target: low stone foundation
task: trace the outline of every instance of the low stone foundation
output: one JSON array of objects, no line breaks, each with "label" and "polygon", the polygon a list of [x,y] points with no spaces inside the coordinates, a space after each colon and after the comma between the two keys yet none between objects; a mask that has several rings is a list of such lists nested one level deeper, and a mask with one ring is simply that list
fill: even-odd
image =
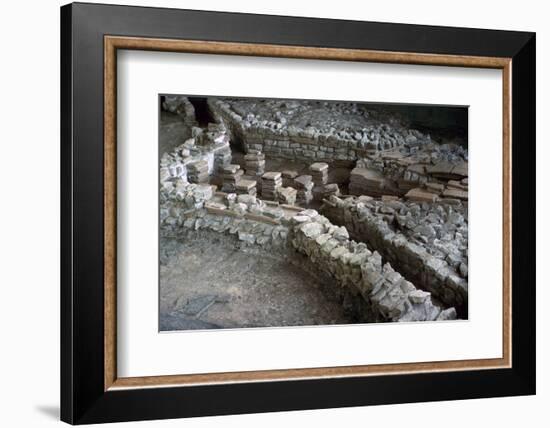
[{"label": "low stone foundation", "polygon": [[327,199],[321,211],[333,222],[346,227],[354,238],[367,243],[369,247],[379,252],[383,258],[420,288],[430,292],[447,307],[456,307],[461,317],[467,317],[468,287],[468,238],[467,209],[460,203],[451,205],[443,203],[429,204],[416,203],[396,200],[382,201],[363,196],[358,198],[350,197],[343,199],[334,196]]},{"label": "low stone foundation", "polygon": [[223,99],[208,98],[208,105],[214,118],[227,126],[235,140],[242,142],[244,151],[258,150],[270,157],[306,161],[306,162],[348,160],[354,161],[373,151],[387,150],[411,144],[420,145],[430,143],[430,137],[416,130],[408,128],[404,122],[399,120],[399,116],[369,109],[362,105],[351,103],[345,103],[285,100]]},{"label": "low stone foundation", "polygon": [[369,309],[368,318],[374,321],[416,321],[454,319],[456,315],[454,308],[444,310],[433,304],[429,293],[418,289],[393,269],[389,263],[382,263],[382,257],[376,252],[370,251],[366,244],[350,240],[346,228],[333,225],[328,219],[314,210],[304,210],[289,206],[265,203],[249,195],[213,193],[211,185],[188,185],[183,199],[170,193],[165,194],[161,208],[161,234],[174,237],[183,229],[201,230],[206,229],[221,233],[233,234],[246,245],[257,245],[268,251],[297,251],[308,256],[307,260],[317,269],[331,276],[335,281],[335,286],[344,287],[353,294],[363,299]]},{"label": "low stone foundation", "polygon": [[[351,173],[350,194],[377,196],[387,195],[406,196],[409,191],[419,189],[415,192],[425,201],[442,198],[464,200],[468,200],[468,155],[464,148],[455,144],[438,145],[429,143],[418,147],[406,147],[386,152],[371,153],[358,160],[356,167]],[[416,197],[413,191],[412,198]]]}]

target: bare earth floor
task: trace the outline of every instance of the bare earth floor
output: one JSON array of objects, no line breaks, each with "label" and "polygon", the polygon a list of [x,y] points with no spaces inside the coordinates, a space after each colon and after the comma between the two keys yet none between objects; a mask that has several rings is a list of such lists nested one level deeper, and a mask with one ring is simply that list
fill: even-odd
[{"label": "bare earth floor", "polygon": [[175,114],[164,111],[161,111],[159,141],[159,147],[160,155],[173,151],[175,147],[182,144],[185,140],[191,136],[191,129],[187,126],[186,126],[181,117]]},{"label": "bare earth floor", "polygon": [[165,238],[161,239],[160,289],[160,330],[171,330],[309,325],[344,324],[357,322],[350,311],[343,309],[342,298],[330,291],[333,286],[328,279],[317,278],[293,264],[265,252],[251,249],[239,249],[240,243],[231,236],[222,235],[184,241]]}]

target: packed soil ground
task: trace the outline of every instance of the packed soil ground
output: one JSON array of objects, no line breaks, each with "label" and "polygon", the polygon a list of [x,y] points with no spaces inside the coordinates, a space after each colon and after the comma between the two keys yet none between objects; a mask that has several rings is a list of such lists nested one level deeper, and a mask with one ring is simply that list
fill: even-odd
[{"label": "packed soil ground", "polygon": [[191,137],[191,130],[183,121],[181,117],[175,114],[161,110],[160,115],[159,150],[161,156],[165,153],[169,153],[173,151],[175,147],[182,144],[187,139]]},{"label": "packed soil ground", "polygon": [[291,263],[286,259],[271,254],[263,250],[251,248],[241,248],[241,244],[234,236],[202,233],[195,239],[182,240],[162,238],[161,243],[160,288],[160,330],[171,330],[256,327],[273,327],[307,325],[345,324],[357,322],[351,308],[345,309],[343,297],[335,294],[336,287],[329,278],[320,278],[301,268],[300,255]]},{"label": "packed soil ground", "polygon": [[[276,257],[261,249],[243,249],[234,237],[214,234],[187,241],[163,238],[160,242],[160,330],[166,331],[196,329],[345,324],[358,322],[353,308],[343,305],[344,297],[336,294],[334,286],[329,278],[320,278],[311,272],[304,271],[300,265],[300,256],[296,255],[292,263],[280,257]],[[159,147],[160,155],[171,151],[190,137],[191,131],[178,115],[162,111],[160,119]],[[294,169],[302,174],[307,174],[308,164],[274,159],[267,159],[266,171],[281,171],[285,169]],[[331,182],[345,181],[349,175],[349,168],[332,168]],[[233,150],[233,163],[244,163],[244,154]]]}]

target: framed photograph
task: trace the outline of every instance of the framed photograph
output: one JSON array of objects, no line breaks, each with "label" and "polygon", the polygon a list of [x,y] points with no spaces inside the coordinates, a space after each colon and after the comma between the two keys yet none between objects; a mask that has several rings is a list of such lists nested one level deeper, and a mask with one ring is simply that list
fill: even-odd
[{"label": "framed photograph", "polygon": [[61,189],[62,195],[61,368],[61,419],[76,424],[535,394],[535,39],[533,33],[75,3],[61,7]]}]

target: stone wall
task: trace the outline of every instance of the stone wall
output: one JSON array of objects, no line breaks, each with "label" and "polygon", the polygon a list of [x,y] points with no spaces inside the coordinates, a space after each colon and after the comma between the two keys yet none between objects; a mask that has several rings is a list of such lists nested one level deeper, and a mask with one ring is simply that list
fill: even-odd
[{"label": "stone wall", "polygon": [[197,122],[195,112],[195,108],[190,102],[187,97],[179,95],[165,95],[162,107],[164,110],[177,115],[180,116],[185,124],[190,127],[197,126]]},{"label": "stone wall", "polygon": [[341,199],[332,195],[325,203],[321,211],[336,224],[345,225],[353,237],[366,243],[381,254],[384,259],[397,269],[417,286],[430,292],[447,307],[456,307],[461,317],[467,317],[468,287],[468,240],[467,213],[462,205],[406,203],[402,201],[375,201],[367,197]]},{"label": "stone wall", "polygon": [[227,126],[235,140],[242,143],[244,151],[259,150],[270,157],[304,161],[308,162],[341,160],[354,161],[365,156],[367,152],[391,149],[409,144],[423,144],[429,142],[429,136],[404,126],[393,117],[376,117],[382,113],[365,110],[354,103],[337,103],[281,100],[249,100],[208,98],[208,105],[214,118]]},{"label": "stone wall", "polygon": [[404,196],[413,189],[420,189],[412,193],[422,196],[427,200],[434,196],[438,198],[451,198],[463,200],[468,200],[468,154],[464,148],[455,144],[437,144],[429,143],[416,148],[406,147],[388,152],[382,152],[370,153],[357,161],[356,167],[351,173],[350,194],[376,196],[389,195]]},{"label": "stone wall", "polygon": [[364,301],[370,313],[368,317],[374,321],[416,321],[453,319],[457,316],[454,308],[442,310],[432,302],[430,293],[418,289],[393,269],[389,263],[383,263],[380,254],[369,250],[367,244],[350,240],[346,228],[333,225],[328,219],[314,210],[306,210],[273,202],[268,203],[249,195],[240,195],[215,192],[215,186],[204,184],[189,184],[178,178],[164,176],[161,180],[160,228],[163,236],[176,236],[183,231],[207,229],[220,233],[235,235],[243,244],[260,246],[269,251],[298,252],[306,255],[311,268],[324,272],[335,280],[335,286],[344,288]]},{"label": "stone wall", "polygon": [[161,158],[160,163],[160,180],[162,184],[168,188],[185,185],[188,181],[189,165],[202,161],[206,162],[208,174],[214,173],[216,165],[216,158],[221,155],[230,155],[229,137],[225,129],[216,125],[212,124],[204,130],[196,127],[192,128],[192,137],[176,148],[170,153],[164,153]]},{"label": "stone wall", "polygon": [[306,210],[291,219],[294,223],[292,243],[297,250],[307,255],[310,261],[319,269],[331,274],[338,281],[338,285],[354,290],[370,305],[371,309],[380,319],[388,321],[419,321],[453,319],[457,316],[453,307],[443,311],[432,303],[430,293],[418,289],[410,282],[406,280],[387,263],[383,263],[380,254],[369,250],[366,244],[349,240],[347,230],[343,227],[334,226],[326,217],[320,215],[314,210]]}]

